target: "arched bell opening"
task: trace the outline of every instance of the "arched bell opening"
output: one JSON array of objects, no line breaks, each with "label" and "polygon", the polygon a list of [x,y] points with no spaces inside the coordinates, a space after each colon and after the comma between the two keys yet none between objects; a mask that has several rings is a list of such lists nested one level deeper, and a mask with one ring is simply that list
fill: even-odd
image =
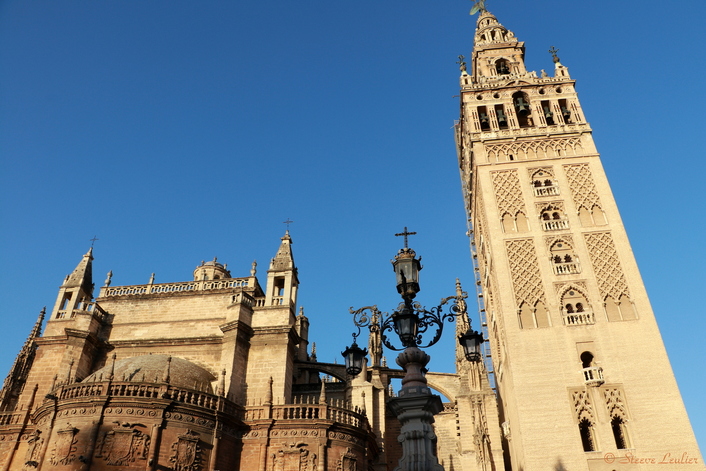
[{"label": "arched bell opening", "polygon": [[533,120],[531,116],[531,110],[529,101],[528,97],[525,93],[520,91],[515,93],[512,96],[513,104],[518,119],[518,123],[520,127],[528,127],[533,126]]}]

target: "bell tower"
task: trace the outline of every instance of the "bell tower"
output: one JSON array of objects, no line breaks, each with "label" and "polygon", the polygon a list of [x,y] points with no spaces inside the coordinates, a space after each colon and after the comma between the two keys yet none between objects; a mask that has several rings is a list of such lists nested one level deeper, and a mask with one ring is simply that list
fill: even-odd
[{"label": "bell tower", "polygon": [[455,130],[459,164],[480,293],[481,312],[487,328],[501,415],[504,444],[514,470],[557,469],[586,470],[643,469],[631,456],[684,469],[702,469],[703,463],[653,313],[613,197],[569,72],[552,47],[553,73],[526,71],[523,44],[480,3],[473,9],[479,11],[469,72],[461,56],[461,114]]}]

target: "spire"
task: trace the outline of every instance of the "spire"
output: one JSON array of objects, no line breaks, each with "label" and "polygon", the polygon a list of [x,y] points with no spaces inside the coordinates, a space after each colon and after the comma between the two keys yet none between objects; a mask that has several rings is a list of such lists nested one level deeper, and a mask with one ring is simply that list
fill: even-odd
[{"label": "spire", "polygon": [[0,411],[8,411],[13,409],[20,394],[23,389],[34,360],[36,349],[35,341],[41,334],[41,329],[46,312],[46,306],[41,311],[34,326],[11,368],[0,392]]},{"label": "spire", "polygon": [[87,294],[92,297],[93,292],[92,271],[92,262],[93,258],[92,254],[93,248],[91,247],[87,253],[83,257],[73,272],[67,277],[62,286],[62,288],[70,288],[79,287]]},{"label": "spire", "polygon": [[[474,47],[471,59],[473,84],[500,81],[504,83],[511,79],[524,78],[527,73],[524,62],[525,51],[523,42],[518,41],[513,32],[502,25],[495,16],[484,8],[479,9],[480,13],[477,20],[474,41]],[[465,81],[466,77],[462,77],[462,86],[471,85]],[[463,76],[465,71],[461,70]]]},{"label": "spire", "polygon": [[486,45],[501,43],[517,43],[518,41],[513,32],[504,27],[493,14],[483,8],[477,20],[476,27],[475,38],[474,42],[476,47]]},{"label": "spire", "polygon": [[319,404],[325,404],[326,402],[326,390],[325,386],[326,382],[322,380],[321,382],[321,386],[319,398]]},{"label": "spire", "polygon": [[293,244],[288,229],[281,239],[282,241],[277,253],[275,257],[271,261],[270,266],[270,270],[290,270],[294,269],[294,264],[291,246]]}]

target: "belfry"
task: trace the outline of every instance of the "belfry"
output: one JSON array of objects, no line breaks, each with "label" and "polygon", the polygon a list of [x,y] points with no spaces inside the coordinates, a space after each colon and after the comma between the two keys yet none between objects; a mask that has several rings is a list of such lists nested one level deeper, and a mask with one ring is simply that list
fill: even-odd
[{"label": "belfry", "polygon": [[554,71],[537,74],[524,67],[524,44],[480,3],[469,72],[461,57],[461,114],[454,131],[469,224],[482,320],[487,329],[505,445],[513,470],[565,469],[570,470],[644,469],[629,461],[629,455],[667,461],[687,457],[681,465],[699,470],[703,464],[657,325],[623,226],[571,76],[552,46]]},{"label": "belfry", "polygon": [[[79,265],[61,281],[52,309],[42,309],[0,390],[0,471],[567,471],[704,470],[704,466],[643,284],[571,76],[552,46],[553,71],[529,72],[524,63],[525,46],[485,8],[485,0],[477,0],[472,12],[478,14],[470,65],[460,56],[461,115],[454,128],[470,238],[473,269],[484,338],[471,328],[466,292],[458,279],[438,306],[426,310],[419,301],[421,260],[409,245],[407,226],[402,233],[404,245],[392,261],[402,302],[391,315],[372,305],[332,314],[314,311],[311,322],[298,302],[300,281],[289,230],[272,242],[273,258],[258,277],[257,262],[228,266],[214,258],[187,269],[181,281],[143,283],[114,286],[111,270],[101,287],[94,286],[94,251],[75,255]],[[309,334],[310,323],[318,319],[349,324],[360,328],[342,358],[322,358]],[[437,342],[445,321],[455,321],[456,346],[454,373],[426,371],[430,356],[420,350]],[[396,366],[388,365],[383,347],[401,352]],[[404,347],[393,349],[386,334],[397,333]],[[435,324],[439,329],[429,342],[421,342]]]}]

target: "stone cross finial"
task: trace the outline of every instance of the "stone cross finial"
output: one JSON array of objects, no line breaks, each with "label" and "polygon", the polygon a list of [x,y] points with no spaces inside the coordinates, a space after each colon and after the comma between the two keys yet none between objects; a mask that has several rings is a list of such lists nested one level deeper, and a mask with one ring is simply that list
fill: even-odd
[{"label": "stone cross finial", "polygon": [[395,236],[404,236],[404,248],[407,249],[408,247],[408,236],[411,235],[415,235],[418,233],[414,232],[408,232],[408,229],[405,225],[404,230],[404,231],[400,233],[396,233]]}]

